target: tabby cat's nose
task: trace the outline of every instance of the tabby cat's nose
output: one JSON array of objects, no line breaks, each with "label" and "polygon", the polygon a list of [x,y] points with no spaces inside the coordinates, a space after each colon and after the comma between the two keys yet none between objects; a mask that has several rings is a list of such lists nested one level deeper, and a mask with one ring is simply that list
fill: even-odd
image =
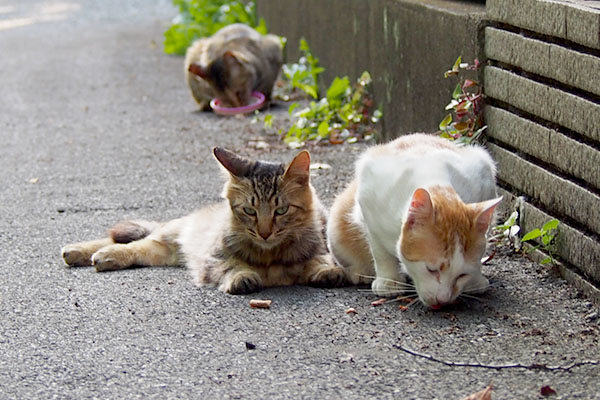
[{"label": "tabby cat's nose", "polygon": [[271,232],[269,231],[263,232],[259,231],[259,235],[265,240],[267,240],[271,234]]}]

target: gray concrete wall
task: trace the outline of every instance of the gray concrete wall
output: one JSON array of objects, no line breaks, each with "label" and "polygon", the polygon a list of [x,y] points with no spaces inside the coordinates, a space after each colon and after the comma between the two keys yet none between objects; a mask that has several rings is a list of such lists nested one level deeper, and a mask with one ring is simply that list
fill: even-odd
[{"label": "gray concrete wall", "polygon": [[576,0],[565,1],[533,0],[487,0],[487,10],[491,25],[485,28],[485,53],[489,61],[484,73],[484,83],[488,106],[485,110],[489,141],[488,146],[499,166],[499,179],[509,204],[521,195],[526,201],[521,209],[521,225],[524,232],[540,227],[552,217],[560,220],[557,253],[563,262],[558,266],[563,276],[597,301],[600,297],[598,286],[600,281],[600,2]]},{"label": "gray concrete wall", "polygon": [[485,12],[484,3],[475,1],[402,0],[257,0],[258,14],[264,17],[271,32],[288,37],[287,62],[298,60],[298,44],[301,37],[305,38],[326,71],[323,75],[322,83],[329,84],[335,76],[347,75],[354,80],[365,70],[369,71],[374,79],[373,90],[376,103],[384,106],[383,135],[385,139],[416,131],[434,131],[447,112],[443,109],[448,102],[456,82],[443,77],[444,72],[452,66],[457,56],[462,55],[465,61],[473,61],[480,51],[478,38]]}]

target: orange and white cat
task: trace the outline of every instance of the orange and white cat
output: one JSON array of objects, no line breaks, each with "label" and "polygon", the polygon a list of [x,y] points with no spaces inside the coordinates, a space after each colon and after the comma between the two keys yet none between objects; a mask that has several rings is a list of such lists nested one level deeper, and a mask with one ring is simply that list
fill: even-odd
[{"label": "orange and white cat", "polygon": [[495,209],[502,199],[496,196],[495,175],[495,164],[486,150],[477,146],[459,147],[444,139],[426,134],[413,134],[401,137],[389,143],[370,148],[359,159],[356,165],[356,177],[336,199],[332,207],[328,225],[328,242],[333,255],[346,269],[348,277],[354,284],[371,282],[373,293],[385,296],[401,293],[407,289],[406,276],[411,278],[419,298],[425,305],[435,309],[452,302],[462,293],[484,292],[490,283],[481,273],[481,260],[487,244],[486,236],[493,218]]}]

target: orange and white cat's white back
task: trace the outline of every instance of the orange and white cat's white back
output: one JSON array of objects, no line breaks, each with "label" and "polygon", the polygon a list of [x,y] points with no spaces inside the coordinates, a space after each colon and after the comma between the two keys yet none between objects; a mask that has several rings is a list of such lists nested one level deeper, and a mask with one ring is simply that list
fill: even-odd
[{"label": "orange and white cat's white back", "polygon": [[447,140],[424,134],[414,134],[399,138],[389,143],[371,148],[362,155],[356,165],[356,178],[334,202],[328,227],[329,246],[338,262],[344,266],[354,283],[364,283],[372,279],[372,291],[380,295],[391,295],[406,291],[406,274],[412,279],[416,293],[425,305],[436,308],[452,302],[462,293],[483,291],[490,285],[481,272],[481,259],[486,247],[486,235],[493,218],[495,208],[501,199],[496,195],[494,162],[485,149],[477,146],[457,147]]}]

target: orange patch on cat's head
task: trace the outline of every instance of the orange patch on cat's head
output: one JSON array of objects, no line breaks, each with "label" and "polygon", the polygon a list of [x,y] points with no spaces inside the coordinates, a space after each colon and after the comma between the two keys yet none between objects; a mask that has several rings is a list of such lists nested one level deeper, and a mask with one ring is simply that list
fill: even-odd
[{"label": "orange patch on cat's head", "polygon": [[[461,251],[466,260],[477,261],[485,247],[485,232],[477,225],[482,211],[480,203],[472,204],[465,204],[451,187],[435,186],[426,190],[430,204],[430,209],[427,209],[428,205],[422,206],[419,199],[419,195],[426,196],[424,201],[428,200],[426,194],[415,192],[413,200],[417,197],[417,203],[412,205],[406,222],[403,227],[400,246],[403,256],[410,261],[423,261],[434,264],[441,260],[449,260],[455,252],[457,246],[462,246]],[[450,266],[442,261],[440,268],[442,271]],[[420,207],[425,210],[420,214]]]}]

